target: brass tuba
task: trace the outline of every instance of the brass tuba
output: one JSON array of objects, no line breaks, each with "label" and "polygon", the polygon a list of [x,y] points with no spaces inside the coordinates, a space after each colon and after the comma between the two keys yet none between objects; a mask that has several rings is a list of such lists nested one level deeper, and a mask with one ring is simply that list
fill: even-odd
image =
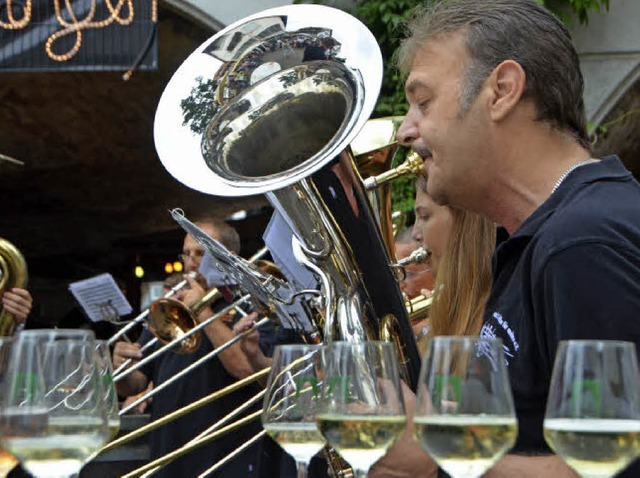
[{"label": "brass tuba", "polygon": [[[4,293],[14,287],[23,288],[26,286],[28,277],[26,261],[20,251],[10,242],[5,239],[0,238],[0,293]],[[15,332],[17,324],[14,315],[3,309],[0,312],[0,336],[12,336]]]},{"label": "brass tuba", "polygon": [[349,146],[366,122],[375,107],[382,78],[382,60],[377,41],[363,24],[343,11],[320,5],[294,5],[268,10],[246,18],[216,34],[190,55],[173,76],[162,95],[155,117],[154,134],[157,152],[166,169],[185,185],[209,194],[228,197],[264,194],[294,232],[293,247],[296,258],[319,277],[320,298],[315,297],[311,304],[322,314],[322,340],[379,340],[384,329],[393,331],[405,379],[415,390],[420,361],[402,296],[391,266],[392,262]]}]

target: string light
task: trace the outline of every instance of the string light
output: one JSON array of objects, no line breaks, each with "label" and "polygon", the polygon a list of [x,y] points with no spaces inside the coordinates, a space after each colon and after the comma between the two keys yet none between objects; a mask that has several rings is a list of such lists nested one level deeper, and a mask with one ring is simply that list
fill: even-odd
[{"label": "string light", "polygon": [[13,0],[6,0],[6,7],[7,15],[9,23],[4,22],[0,20],[0,26],[6,29],[20,29],[25,27],[29,23],[31,19],[32,9],[32,0],[27,0],[26,4],[23,9],[23,14],[21,20],[17,21],[13,16]]},{"label": "string light", "polygon": [[168,263],[165,264],[164,269],[165,273],[167,274],[171,274],[174,270],[173,264],[168,262]]},{"label": "string light", "polygon": [[136,265],[134,271],[135,277],[139,278],[139,279],[144,277],[145,272],[142,266],[138,265]]},{"label": "string light", "polygon": [[182,262],[176,261],[173,264],[173,270],[178,273],[183,271],[183,266]]},{"label": "string light", "polygon": [[[59,62],[67,61],[77,54],[82,45],[82,31],[88,29],[98,29],[107,27],[115,22],[123,26],[128,26],[133,22],[135,14],[132,0],[118,0],[117,5],[113,5],[112,0],[103,0],[110,14],[106,18],[99,20],[94,18],[99,0],[92,0],[88,13],[82,20],[78,21],[71,0],[53,0],[55,15],[58,22],[62,29],[55,32],[48,37],[45,43],[45,51],[50,58]],[[32,14],[32,0],[28,0],[23,8],[23,14],[20,20],[15,19],[13,13],[13,0],[6,0],[6,7],[8,22],[0,21],[0,27],[12,30],[24,29],[30,23]],[[58,39],[75,33],[76,37],[74,44],[66,53],[57,53],[53,51],[53,45]],[[157,23],[157,0],[151,0],[151,22]],[[63,15],[62,1],[64,1],[64,10],[72,21],[67,21]],[[122,11],[126,9],[127,15]],[[126,4],[127,8],[123,9]]]}]

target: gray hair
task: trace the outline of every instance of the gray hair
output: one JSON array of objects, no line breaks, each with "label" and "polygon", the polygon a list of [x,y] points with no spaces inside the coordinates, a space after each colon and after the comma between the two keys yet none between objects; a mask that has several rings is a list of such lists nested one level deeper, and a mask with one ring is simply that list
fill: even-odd
[{"label": "gray hair", "polygon": [[240,253],[241,241],[238,232],[230,225],[224,221],[220,220],[214,220],[204,219],[194,223],[199,227],[208,226],[214,229],[217,233],[218,237],[216,237],[226,248],[238,254]]},{"label": "gray hair", "polygon": [[397,56],[399,68],[405,73],[409,71],[415,57],[422,46],[430,39],[460,32],[465,35],[465,44],[471,60],[462,89],[459,106],[461,116],[466,113],[477,96],[485,80],[497,65],[508,59],[518,62],[526,73],[526,84],[523,96],[531,98],[536,106],[538,121],[545,121],[553,128],[571,133],[582,146],[589,149],[583,94],[584,83],[579,64],[579,59],[568,30],[553,14],[532,0],[441,0],[416,8],[407,24],[407,38],[402,42]]}]

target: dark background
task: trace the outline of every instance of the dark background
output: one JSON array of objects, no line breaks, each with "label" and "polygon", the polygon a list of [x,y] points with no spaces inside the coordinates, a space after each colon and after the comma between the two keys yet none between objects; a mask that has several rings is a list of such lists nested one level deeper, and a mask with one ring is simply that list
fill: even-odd
[{"label": "dark background", "polygon": [[168,210],[178,207],[191,219],[206,215],[224,218],[239,210],[248,210],[247,218],[233,223],[240,232],[243,242],[243,255],[248,256],[260,246],[261,235],[271,213],[263,197],[230,200],[206,195],[187,188],[170,176],[157,157],[153,140],[153,120],[161,93],[176,69],[195,48],[215,33],[161,6],[159,10],[157,70],[136,72],[129,81],[123,81],[122,72],[0,72],[0,153],[24,162],[24,167],[0,160],[0,235],[18,247],[28,262],[29,286],[36,303],[33,317],[54,323],[75,306],[67,287],[68,283],[108,271],[124,284],[129,299],[136,310],[141,281],[133,275],[134,265],[141,264],[147,273],[142,280],[161,280],[165,277],[164,264],[178,259],[184,235],[169,215]]}]

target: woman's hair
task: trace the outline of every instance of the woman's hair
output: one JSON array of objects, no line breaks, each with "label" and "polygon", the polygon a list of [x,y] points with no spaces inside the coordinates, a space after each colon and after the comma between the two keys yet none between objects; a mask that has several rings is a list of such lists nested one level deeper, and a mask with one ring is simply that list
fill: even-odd
[{"label": "woman's hair", "polygon": [[429,337],[441,335],[478,335],[481,328],[486,300],[492,284],[491,259],[496,243],[496,229],[493,223],[480,215],[452,207],[453,224],[449,242],[441,259],[436,279],[435,294],[430,314],[430,326]]},{"label": "woman's hair", "polygon": [[[482,324],[484,308],[492,283],[491,260],[496,244],[496,228],[493,222],[475,213],[448,206],[452,215],[452,227],[449,240],[439,264],[434,293],[434,298],[429,317],[430,325],[429,337],[441,335],[478,335]],[[427,194],[427,180],[425,176],[419,176],[415,182],[416,188]]]}]

